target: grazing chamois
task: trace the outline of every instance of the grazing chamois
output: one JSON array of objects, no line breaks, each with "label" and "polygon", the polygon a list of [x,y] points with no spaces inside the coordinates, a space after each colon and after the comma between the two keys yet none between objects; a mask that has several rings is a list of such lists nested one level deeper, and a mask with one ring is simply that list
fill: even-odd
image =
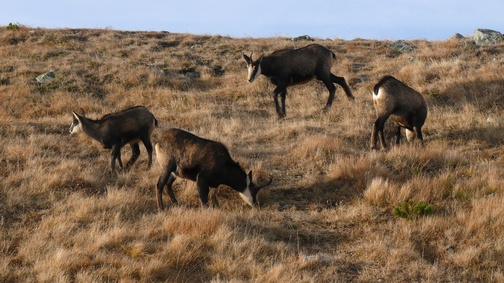
[{"label": "grazing chamois", "polygon": [[421,94],[395,78],[391,76],[385,76],[374,86],[373,93],[373,101],[376,112],[377,118],[374,124],[371,139],[371,148],[375,150],[377,142],[377,133],[380,140],[382,150],[386,148],[386,144],[383,132],[385,122],[390,117],[397,127],[395,135],[395,140],[396,144],[400,144],[401,132],[401,128],[405,128],[408,141],[413,140],[416,135],[423,145],[423,138],[421,129],[426,119],[428,110],[425,100]]},{"label": "grazing chamois", "polygon": [[172,185],[177,177],[187,179],[196,182],[200,199],[203,205],[208,205],[209,187],[216,188],[220,185],[226,185],[237,191],[246,203],[252,206],[257,205],[257,195],[260,189],[267,186],[272,183],[272,177],[266,184],[259,186],[255,185],[252,181],[252,172],[246,173],[239,164],[232,159],[226,147],[221,143],[214,141],[201,138],[191,133],[178,129],[168,129],[155,145],[157,159],[162,168],[162,172],[157,183],[157,205],[160,210],[164,209],[162,198],[163,190],[166,185],[170,197],[173,203],[178,203],[172,189]]},{"label": "grazing chamois", "polygon": [[[252,58],[252,52],[249,57],[243,52],[243,57],[247,63],[248,73],[248,82],[251,83],[261,74],[269,78],[276,87],[273,92],[276,109],[279,118],[286,117],[285,102],[288,86],[307,83],[314,78],[323,82],[329,91],[329,97],[324,110],[328,110],[331,106],[335,95],[336,88],[333,83],[340,85],[349,99],[355,99],[344,78],[335,76],[331,72],[332,61],[336,58],[335,54],[327,48],[317,44],[313,44],[297,49],[290,49],[278,50],[267,56],[262,55],[255,62]],[[281,97],[281,105],[279,104],[278,97],[279,93]]]},{"label": "grazing chamois", "polygon": [[107,149],[112,149],[112,158],[111,163],[112,173],[115,173],[115,161],[118,160],[119,166],[122,170],[123,166],[121,159],[121,149],[125,144],[130,144],[132,150],[132,154],[131,158],[126,165],[125,170],[128,170],[138,158],[140,154],[139,142],[142,141],[148,153],[149,159],[147,169],[150,169],[152,162],[152,155],[153,149],[150,137],[154,129],[158,124],[158,122],[152,113],[146,108],[142,106],[138,106],[129,108],[116,113],[107,114],[98,120],[88,119],[83,112],[81,115],[73,112],[73,122],[70,127],[70,134],[82,132],[101,143],[102,146]]}]

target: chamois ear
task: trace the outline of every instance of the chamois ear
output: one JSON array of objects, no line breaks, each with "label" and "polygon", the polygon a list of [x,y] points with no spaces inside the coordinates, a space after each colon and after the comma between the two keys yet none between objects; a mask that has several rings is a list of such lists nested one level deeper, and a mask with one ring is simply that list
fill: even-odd
[{"label": "chamois ear", "polygon": [[261,63],[263,59],[264,55],[261,55],[259,59],[256,61],[259,63]]},{"label": "chamois ear", "polygon": [[252,52],[250,56],[250,57],[245,54],[245,52],[243,52],[243,56],[245,60],[247,63],[248,64],[250,64],[252,61]]},{"label": "chamois ear", "polygon": [[247,186],[249,186],[252,182],[252,171],[249,171],[248,175],[247,176]]}]

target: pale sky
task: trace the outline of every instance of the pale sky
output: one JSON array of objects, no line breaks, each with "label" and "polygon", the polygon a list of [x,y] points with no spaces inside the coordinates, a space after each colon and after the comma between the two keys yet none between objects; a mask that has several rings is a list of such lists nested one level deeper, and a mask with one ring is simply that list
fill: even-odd
[{"label": "pale sky", "polygon": [[230,0],[179,0],[175,1],[137,0],[24,0],[22,1],[4,1],[0,6],[0,26],[16,23],[35,28],[91,28],[136,31],[166,31],[176,33],[184,33],[238,37],[267,37],[286,36],[291,37],[306,35],[317,38],[337,38],[349,40],[357,38],[398,40],[408,39],[445,40],[457,33],[470,37],[476,28],[492,29],[504,33],[504,0],[423,0],[349,0],[345,1],[311,0],[300,1],[292,0],[258,0],[252,1]]}]

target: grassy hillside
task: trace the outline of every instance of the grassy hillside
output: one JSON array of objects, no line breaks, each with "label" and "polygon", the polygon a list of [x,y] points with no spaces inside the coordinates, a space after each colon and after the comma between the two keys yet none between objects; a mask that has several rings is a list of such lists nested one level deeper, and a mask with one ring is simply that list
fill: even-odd
[{"label": "grassy hillside", "polygon": [[[504,45],[474,47],[462,39],[429,42],[422,40],[408,41],[415,50],[403,54],[390,48],[388,41],[361,40],[315,40],[338,54],[332,73],[345,77],[357,99],[349,101],[339,86],[332,110],[322,113],[328,93],[320,81],[289,88],[286,118],[278,121],[272,97],[273,86],[263,76],[251,85],[246,82],[246,66],[241,52],[257,56],[283,48],[298,48],[308,43],[284,38],[236,38],[155,32],[135,32],[104,30],[54,30],[21,28],[12,31],[2,27],[0,35],[0,282],[156,282],[378,282],[478,282],[504,281],[504,113]],[[225,144],[245,169],[252,169],[259,180],[273,175],[273,183],[259,193],[260,209],[250,209],[233,190],[225,187],[212,191],[219,200],[220,208],[201,208],[194,183],[178,179],[174,185],[179,204],[158,213],[155,198],[155,186],[161,169],[157,164],[146,172],[147,154],[142,145],[140,158],[129,173],[109,174],[110,152],[84,135],[68,135],[72,111],[84,110],[93,119],[135,105],[146,105],[161,123],[152,136],[154,143],[166,128],[178,127]],[[375,118],[371,97],[371,88],[382,75],[393,75],[424,95],[430,110],[423,130],[425,146],[409,142],[382,152],[369,150],[371,126]],[[56,79],[46,84],[36,83],[36,76],[57,68]],[[389,141],[393,138],[393,127],[387,123],[385,134]],[[123,148],[123,160],[129,159],[130,149]],[[405,219],[393,213],[401,211]]]}]

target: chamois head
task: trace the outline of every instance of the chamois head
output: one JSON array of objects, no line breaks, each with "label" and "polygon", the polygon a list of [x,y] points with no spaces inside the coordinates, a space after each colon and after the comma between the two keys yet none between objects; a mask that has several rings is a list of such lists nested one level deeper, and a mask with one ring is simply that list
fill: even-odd
[{"label": "chamois head", "polygon": [[246,188],[243,192],[239,192],[240,195],[245,202],[251,206],[253,206],[257,205],[257,195],[260,189],[264,188],[272,183],[272,176],[265,184],[258,186],[252,182],[252,171],[249,171],[246,178],[246,182],[247,186]]},{"label": "chamois head", "polygon": [[253,52],[248,57],[244,52],[243,55],[244,58],[247,63],[248,74],[247,79],[248,82],[251,83],[261,74],[261,68],[260,64],[263,58],[263,56],[262,56],[257,60],[255,61],[254,62],[252,58]]},{"label": "chamois head", "polygon": [[82,123],[81,121],[85,114],[84,115],[84,110],[81,109],[81,113],[83,113],[80,115],[74,112],[72,112],[73,116],[73,121],[71,125],[69,130],[70,134],[73,134],[82,132]]}]

